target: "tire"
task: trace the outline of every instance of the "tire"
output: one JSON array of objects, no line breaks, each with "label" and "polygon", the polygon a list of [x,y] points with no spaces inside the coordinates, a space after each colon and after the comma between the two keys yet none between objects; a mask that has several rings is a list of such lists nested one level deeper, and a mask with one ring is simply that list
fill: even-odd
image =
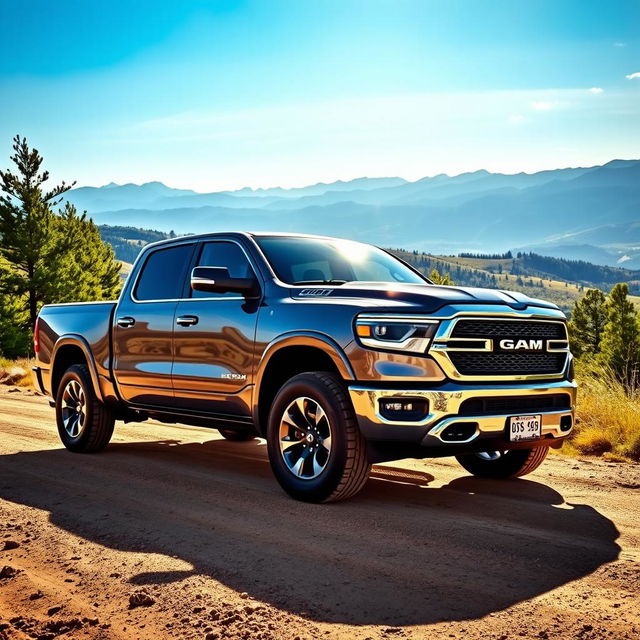
[{"label": "tire", "polygon": [[270,411],[267,429],[267,447],[272,470],[281,487],[293,498],[303,501],[317,503],[338,501],[352,497],[362,489],[368,478],[370,467],[367,455],[366,443],[358,428],[354,411],[342,380],[335,374],[323,372],[313,372],[298,375],[289,380],[276,395]]},{"label": "tire", "polygon": [[218,429],[219,433],[228,441],[250,441],[255,439],[256,437],[255,433],[248,431],[238,431],[223,429]]},{"label": "tire", "polygon": [[[516,449],[503,452],[492,452],[488,454],[468,454],[456,456],[457,460],[465,470],[478,477],[496,479],[504,479],[520,477],[532,472],[540,466],[545,459],[549,451],[548,445],[529,449]],[[493,454],[497,454],[496,458],[488,458]]]},{"label": "tire", "polygon": [[[110,440],[113,432],[115,420],[113,413],[96,398],[88,366],[76,364],[70,367],[64,374],[58,387],[55,406],[58,431],[61,441],[68,450],[79,453],[92,453],[100,451],[106,447]],[[79,402],[74,407],[74,401]]]}]

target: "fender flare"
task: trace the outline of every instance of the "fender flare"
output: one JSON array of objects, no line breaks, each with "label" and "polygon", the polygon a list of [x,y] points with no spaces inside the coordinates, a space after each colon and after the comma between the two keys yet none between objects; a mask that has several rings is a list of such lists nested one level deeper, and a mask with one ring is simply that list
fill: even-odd
[{"label": "fender flare", "polygon": [[53,396],[53,372],[55,368],[56,358],[59,350],[66,346],[73,346],[78,347],[83,351],[90,374],[94,391],[99,401],[104,402],[103,398],[94,357],[90,347],[85,338],[77,334],[66,334],[59,337],[54,346],[51,356],[51,392]]},{"label": "fender flare", "polygon": [[255,383],[252,406],[253,423],[258,424],[259,417],[258,406],[263,377],[269,363],[274,355],[283,349],[294,346],[301,346],[317,348],[321,350],[330,357],[342,377],[346,380],[355,380],[355,375],[349,361],[340,345],[328,335],[312,331],[297,331],[280,335],[267,345],[258,364],[254,378]]}]

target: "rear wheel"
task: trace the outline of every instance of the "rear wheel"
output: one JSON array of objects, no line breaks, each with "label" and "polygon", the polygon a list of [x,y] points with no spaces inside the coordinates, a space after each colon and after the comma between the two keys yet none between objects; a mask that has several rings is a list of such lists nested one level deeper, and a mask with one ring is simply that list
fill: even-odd
[{"label": "rear wheel", "polygon": [[254,440],[256,437],[255,433],[248,431],[239,431],[223,429],[219,429],[219,433],[227,440],[232,441],[247,441]]},{"label": "rear wheel", "polygon": [[457,461],[470,473],[476,476],[485,478],[502,479],[520,477],[532,472],[540,466],[546,457],[549,450],[548,445],[529,449],[517,449],[505,451],[496,451],[468,454],[456,456]]},{"label": "rear wheel", "polygon": [[99,451],[105,448],[109,442],[113,432],[115,420],[112,412],[102,403],[96,397],[88,367],[84,365],[73,365],[64,374],[59,384],[56,399],[56,418],[59,435],[64,446],[71,451],[86,453]]},{"label": "rear wheel", "polygon": [[286,383],[276,396],[270,412],[267,431],[267,443],[270,462],[273,472],[283,489],[294,498],[309,502],[328,502],[341,500],[351,497],[360,491],[366,482],[370,469],[365,442],[358,428],[352,406],[341,379],[334,374],[322,372],[299,374]]}]

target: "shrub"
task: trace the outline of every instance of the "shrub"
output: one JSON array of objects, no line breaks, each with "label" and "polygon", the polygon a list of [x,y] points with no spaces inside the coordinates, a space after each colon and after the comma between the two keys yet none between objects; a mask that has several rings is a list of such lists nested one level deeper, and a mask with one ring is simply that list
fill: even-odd
[{"label": "shrub", "polygon": [[27,359],[22,359],[14,361],[3,358],[0,358],[0,384],[23,387],[32,387],[31,370],[31,364]]},{"label": "shrub", "polygon": [[573,446],[582,453],[590,455],[600,455],[612,451],[613,445],[607,433],[602,429],[595,427],[590,427],[577,432],[573,439]]},{"label": "shrub", "polygon": [[632,459],[640,462],[640,433],[636,433],[628,444],[622,448],[623,455]]},{"label": "shrub", "polygon": [[601,455],[608,451],[640,461],[640,391],[628,391],[612,372],[602,368],[592,362],[580,362],[577,369],[579,386],[578,395],[576,427],[569,442],[580,454]]}]

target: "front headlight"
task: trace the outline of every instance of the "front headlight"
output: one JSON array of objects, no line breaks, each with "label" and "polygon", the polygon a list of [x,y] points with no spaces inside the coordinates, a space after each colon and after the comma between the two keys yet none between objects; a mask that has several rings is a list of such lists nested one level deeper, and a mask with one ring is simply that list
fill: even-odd
[{"label": "front headlight", "polygon": [[438,321],[414,317],[390,316],[376,316],[364,314],[356,318],[355,331],[357,338],[362,345],[373,349],[398,351],[416,353],[425,353],[429,347],[431,340],[437,331]]}]

